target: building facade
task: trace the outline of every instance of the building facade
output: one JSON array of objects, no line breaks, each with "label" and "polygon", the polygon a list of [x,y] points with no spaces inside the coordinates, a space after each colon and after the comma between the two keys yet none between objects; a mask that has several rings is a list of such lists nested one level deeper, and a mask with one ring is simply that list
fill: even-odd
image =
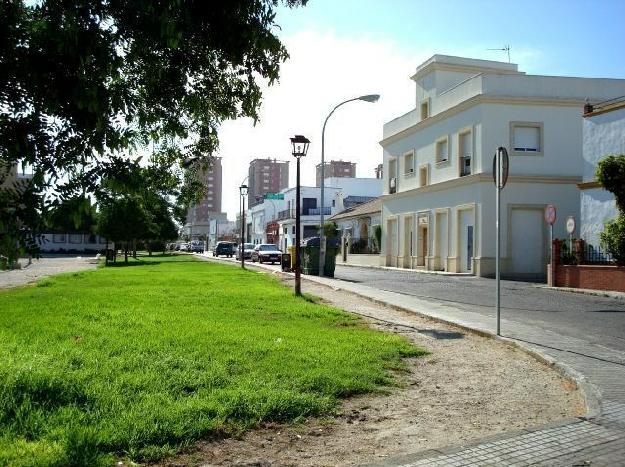
[{"label": "building facade", "polygon": [[[333,178],[340,178],[344,177],[351,178],[356,178],[356,163],[340,160],[333,160],[324,163],[324,179]],[[321,187],[321,171],[322,163],[316,165],[316,186]]]},{"label": "building facade", "polygon": [[262,200],[267,193],[277,193],[288,187],[289,179],[289,161],[279,161],[275,159],[266,158],[268,159],[255,159],[250,162],[248,173],[248,205],[251,206],[262,202]]},{"label": "building facade", "polygon": [[[526,75],[514,64],[439,55],[435,55],[418,67],[413,79],[416,85],[415,109],[385,124],[381,144],[383,151],[384,199],[381,211],[383,234],[381,264],[389,266],[470,273],[482,276],[493,276],[495,267],[495,190],[492,178],[492,157],[499,146],[507,147],[510,158],[508,183],[502,191],[501,264],[504,276],[544,279],[548,254],[547,226],[543,220],[543,209],[548,204],[556,204],[560,220],[569,215],[579,217],[579,197],[577,186],[583,174],[581,109],[586,98],[599,100],[625,94],[625,80],[537,76]],[[554,236],[566,236],[564,221],[554,224]]]},{"label": "building facade", "polygon": [[583,181],[578,185],[580,189],[581,214],[580,225],[580,236],[588,245],[597,248],[599,244],[599,235],[603,230],[605,223],[615,218],[618,214],[613,194],[603,189],[597,180],[595,174],[598,162],[610,154],[625,154],[625,98],[587,107],[583,120]]},{"label": "building facade", "polygon": [[205,185],[207,190],[205,197],[198,203],[189,208],[185,225],[182,232],[193,239],[201,239],[206,237],[209,233],[210,219],[216,215],[221,213],[222,205],[222,166],[220,157],[215,157],[211,168],[206,171],[201,170],[199,176]]}]

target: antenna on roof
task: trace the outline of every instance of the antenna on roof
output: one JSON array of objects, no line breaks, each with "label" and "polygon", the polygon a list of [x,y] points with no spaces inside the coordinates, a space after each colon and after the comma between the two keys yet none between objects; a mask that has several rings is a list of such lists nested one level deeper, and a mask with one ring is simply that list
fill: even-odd
[{"label": "antenna on roof", "polygon": [[507,52],[508,62],[509,63],[511,63],[510,52],[510,46],[508,45],[506,45],[502,48],[493,48],[487,49],[485,50],[496,51],[502,51]]}]

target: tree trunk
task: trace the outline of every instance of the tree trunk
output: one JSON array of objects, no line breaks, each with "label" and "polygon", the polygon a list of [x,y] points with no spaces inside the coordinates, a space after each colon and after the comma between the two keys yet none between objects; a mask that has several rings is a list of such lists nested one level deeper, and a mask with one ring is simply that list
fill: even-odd
[{"label": "tree trunk", "polygon": [[133,257],[135,260],[137,256],[136,251],[136,239],[133,239],[132,245],[133,249]]},{"label": "tree trunk", "polygon": [[126,264],[128,261],[128,242],[125,242],[124,248],[125,260]]}]

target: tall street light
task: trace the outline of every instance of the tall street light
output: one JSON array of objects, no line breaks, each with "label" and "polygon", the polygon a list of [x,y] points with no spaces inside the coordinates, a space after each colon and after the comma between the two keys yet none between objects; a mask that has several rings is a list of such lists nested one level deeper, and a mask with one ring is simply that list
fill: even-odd
[{"label": "tall street light", "polygon": [[310,142],[307,138],[301,135],[295,135],[294,137],[290,138],[293,149],[292,154],[296,159],[296,212],[295,257],[295,296],[301,296],[301,273],[300,250],[300,158],[306,156]]},{"label": "tall street light", "polygon": [[321,206],[320,213],[320,232],[319,273],[320,277],[324,275],[325,257],[326,249],[325,240],[324,225],[325,221],[324,216],[324,200],[325,170],[325,131],[326,125],[329,119],[338,108],[344,104],[358,100],[373,103],[377,102],[380,97],[377,93],[370,95],[365,95],[355,98],[349,99],[340,103],[333,108],[324,121],[322,132],[321,157],[321,179],[320,202]]},{"label": "tall street light", "polygon": [[245,197],[248,191],[248,185],[243,184],[238,188],[240,189],[241,207],[241,218],[240,216],[241,222],[241,266],[244,270],[245,266],[244,250],[245,234],[245,207],[244,203],[245,201]]}]

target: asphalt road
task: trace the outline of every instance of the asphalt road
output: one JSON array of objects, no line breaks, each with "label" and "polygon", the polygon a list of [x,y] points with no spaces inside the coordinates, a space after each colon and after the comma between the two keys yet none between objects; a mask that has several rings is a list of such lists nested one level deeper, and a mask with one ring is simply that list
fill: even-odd
[{"label": "asphalt road", "polygon": [[[540,288],[538,284],[510,281],[501,281],[501,307],[502,319],[511,320],[538,327],[621,352],[625,352],[625,299],[620,299]],[[383,290],[396,292],[417,297],[421,299],[441,302],[461,310],[471,311],[495,317],[495,280],[469,276],[451,276],[417,273],[412,271],[336,266],[335,279],[358,283]]]}]

